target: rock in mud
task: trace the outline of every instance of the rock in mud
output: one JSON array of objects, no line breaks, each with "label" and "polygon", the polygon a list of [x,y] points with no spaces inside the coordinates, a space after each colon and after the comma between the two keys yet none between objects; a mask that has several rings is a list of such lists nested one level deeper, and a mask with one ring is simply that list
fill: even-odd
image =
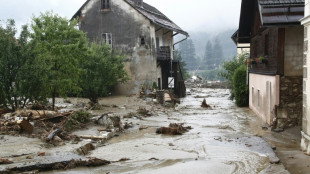
[{"label": "rock in mud", "polygon": [[169,126],[170,127],[162,127],[157,129],[156,132],[158,134],[175,135],[181,135],[186,132],[187,132],[191,129],[193,129],[190,126],[186,127],[183,126],[184,124],[171,123]]},{"label": "rock in mud", "polygon": [[77,149],[77,152],[81,155],[87,155],[90,151],[95,150],[95,146],[91,143],[89,143],[85,145],[80,147],[80,148]]},{"label": "rock in mud", "polygon": [[32,133],[34,128],[28,121],[24,120],[22,120],[19,124],[20,127],[22,131],[27,132],[25,133],[31,134]]},{"label": "rock in mud", "polygon": [[211,106],[206,103],[206,99],[204,99],[201,105],[201,107],[206,108],[211,108]]}]

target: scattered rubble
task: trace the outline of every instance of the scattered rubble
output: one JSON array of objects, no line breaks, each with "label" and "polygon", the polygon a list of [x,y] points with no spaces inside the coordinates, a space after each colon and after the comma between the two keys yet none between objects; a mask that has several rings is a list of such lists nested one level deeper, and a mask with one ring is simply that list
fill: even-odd
[{"label": "scattered rubble", "polygon": [[193,128],[190,126],[186,127],[182,126],[185,124],[183,123],[179,124],[175,123],[172,123],[168,126],[170,127],[162,127],[157,129],[156,132],[158,134],[176,135],[182,135],[182,134],[187,132],[191,129]]}]

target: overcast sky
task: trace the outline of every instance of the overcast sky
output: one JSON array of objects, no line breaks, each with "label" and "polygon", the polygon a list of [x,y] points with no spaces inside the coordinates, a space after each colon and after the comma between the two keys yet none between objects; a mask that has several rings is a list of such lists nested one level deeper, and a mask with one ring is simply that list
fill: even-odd
[{"label": "overcast sky", "polygon": [[[204,31],[206,32],[229,29],[237,29],[240,12],[241,0],[144,0],[144,1],[157,8],[184,30],[189,31]],[[73,15],[82,5],[87,0],[0,0],[0,20],[15,19],[18,26],[26,23],[30,23],[32,15],[38,15],[42,12],[49,10],[52,10],[60,15],[70,19]]]}]

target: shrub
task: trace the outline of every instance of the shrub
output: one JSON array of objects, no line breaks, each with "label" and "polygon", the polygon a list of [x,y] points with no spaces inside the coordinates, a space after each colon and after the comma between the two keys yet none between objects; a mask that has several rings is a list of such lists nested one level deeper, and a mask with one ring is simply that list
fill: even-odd
[{"label": "shrub", "polygon": [[248,106],[249,100],[249,95],[248,86],[246,83],[246,76],[247,70],[246,72],[246,67],[247,66],[243,65],[241,66],[235,70],[233,77],[233,89],[237,106],[241,107],[245,107]]}]

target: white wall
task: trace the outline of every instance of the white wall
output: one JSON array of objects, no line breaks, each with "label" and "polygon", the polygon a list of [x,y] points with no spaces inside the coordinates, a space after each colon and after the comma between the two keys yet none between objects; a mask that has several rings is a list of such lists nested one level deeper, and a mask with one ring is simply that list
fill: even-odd
[{"label": "white wall", "polygon": [[[275,116],[273,112],[276,105],[279,105],[279,87],[280,81],[279,76],[271,76],[258,74],[254,74],[250,73],[249,76],[249,107],[267,123],[270,124],[272,123]],[[258,92],[259,90],[259,94],[258,96]]]}]

